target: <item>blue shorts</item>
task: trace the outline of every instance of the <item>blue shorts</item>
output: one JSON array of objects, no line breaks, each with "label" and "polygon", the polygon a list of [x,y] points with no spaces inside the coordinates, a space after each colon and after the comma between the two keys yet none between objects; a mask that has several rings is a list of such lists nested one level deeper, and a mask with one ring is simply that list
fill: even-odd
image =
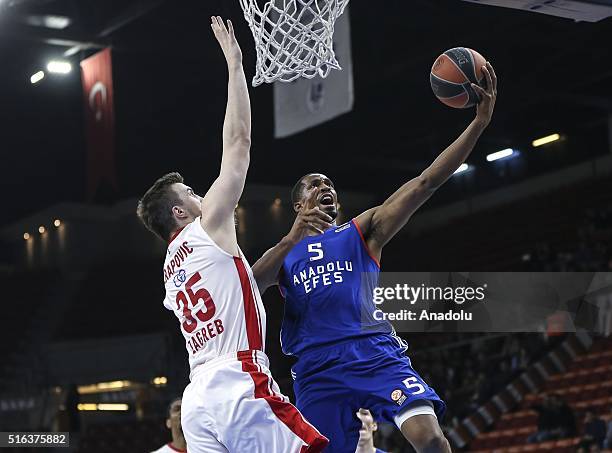
[{"label": "blue shorts", "polygon": [[423,400],[431,402],[439,419],[443,416],[446,406],[433,389],[426,384],[412,367],[410,360],[404,353],[397,340],[390,335],[381,334],[362,338],[348,340],[334,345],[314,349],[303,354],[293,368],[296,405],[309,422],[330,440],[326,453],[354,453],[358,441],[361,424],[355,413],[361,408],[369,409],[376,421],[394,423],[394,417],[414,403]]}]

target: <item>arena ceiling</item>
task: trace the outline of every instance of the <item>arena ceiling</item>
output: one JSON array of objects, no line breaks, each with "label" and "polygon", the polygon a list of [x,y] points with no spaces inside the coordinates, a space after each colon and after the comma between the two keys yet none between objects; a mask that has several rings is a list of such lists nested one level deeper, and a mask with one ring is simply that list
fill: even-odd
[{"label": "arena ceiling", "polygon": [[[429,69],[436,56],[448,48],[460,45],[475,48],[491,60],[500,78],[496,118],[471,159],[480,163],[486,153],[507,147],[526,147],[530,140],[554,131],[568,134],[572,146],[531,164],[529,171],[540,171],[607,152],[607,122],[612,108],[612,61],[610,57],[612,19],[593,24],[448,0],[386,0],[382,2],[351,1],[355,97],[355,111],[318,128],[287,139],[273,140],[272,91],[269,86],[253,89],[254,143],[250,182],[289,185],[306,171],[319,170],[328,173],[340,187],[384,194],[419,171],[468,124],[473,112],[449,110],[434,98],[429,87]],[[79,71],[63,78],[51,77],[34,87],[28,79],[51,58],[66,56],[74,63],[105,46],[113,46],[117,118],[117,157],[120,192],[100,194],[99,201],[111,201],[137,195],[158,175],[173,168],[182,171],[194,186],[204,189],[218,171],[221,127],[225,98],[225,72],[223,59],[209,28],[209,17],[215,13],[233,19],[244,51],[247,78],[255,71],[253,42],[237,0],[187,0],[179,2],[151,0],[0,0],[0,90],[3,169],[3,203],[18,204],[2,224],[58,201],[85,200],[85,160]]]}]

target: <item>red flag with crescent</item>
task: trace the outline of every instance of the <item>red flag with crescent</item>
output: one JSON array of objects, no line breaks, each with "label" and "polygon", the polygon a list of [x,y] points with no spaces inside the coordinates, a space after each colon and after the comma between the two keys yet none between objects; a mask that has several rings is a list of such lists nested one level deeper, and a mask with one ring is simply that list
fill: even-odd
[{"label": "red flag with crescent", "polygon": [[105,182],[116,191],[118,187],[115,166],[115,128],[111,50],[108,48],[81,62],[81,70],[85,109],[85,121],[87,148],[87,192],[89,201],[93,199],[101,183]]}]

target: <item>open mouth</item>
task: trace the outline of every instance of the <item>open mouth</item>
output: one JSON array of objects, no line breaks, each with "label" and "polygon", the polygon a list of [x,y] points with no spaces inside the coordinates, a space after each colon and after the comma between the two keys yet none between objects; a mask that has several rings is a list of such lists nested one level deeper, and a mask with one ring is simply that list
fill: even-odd
[{"label": "open mouth", "polygon": [[320,204],[326,206],[330,206],[334,204],[334,200],[332,195],[328,193],[322,195],[319,200]]}]

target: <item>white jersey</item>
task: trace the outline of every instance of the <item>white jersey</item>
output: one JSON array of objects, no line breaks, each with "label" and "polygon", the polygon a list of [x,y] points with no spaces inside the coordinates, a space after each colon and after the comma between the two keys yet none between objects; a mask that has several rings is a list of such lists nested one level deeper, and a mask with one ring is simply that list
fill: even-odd
[{"label": "white jersey", "polygon": [[163,305],[176,314],[186,343],[191,372],[198,366],[218,357],[241,351],[256,350],[263,351],[266,328],[266,316],[261,297],[249,265],[244,257],[235,257],[221,249],[204,230],[198,217],[195,221],[185,227],[174,236],[169,245],[163,271],[166,294]]},{"label": "white jersey", "polygon": [[178,452],[182,453],[186,453],[186,450],[181,450],[174,447],[173,447],[171,443],[169,443],[150,453],[174,453]]}]

